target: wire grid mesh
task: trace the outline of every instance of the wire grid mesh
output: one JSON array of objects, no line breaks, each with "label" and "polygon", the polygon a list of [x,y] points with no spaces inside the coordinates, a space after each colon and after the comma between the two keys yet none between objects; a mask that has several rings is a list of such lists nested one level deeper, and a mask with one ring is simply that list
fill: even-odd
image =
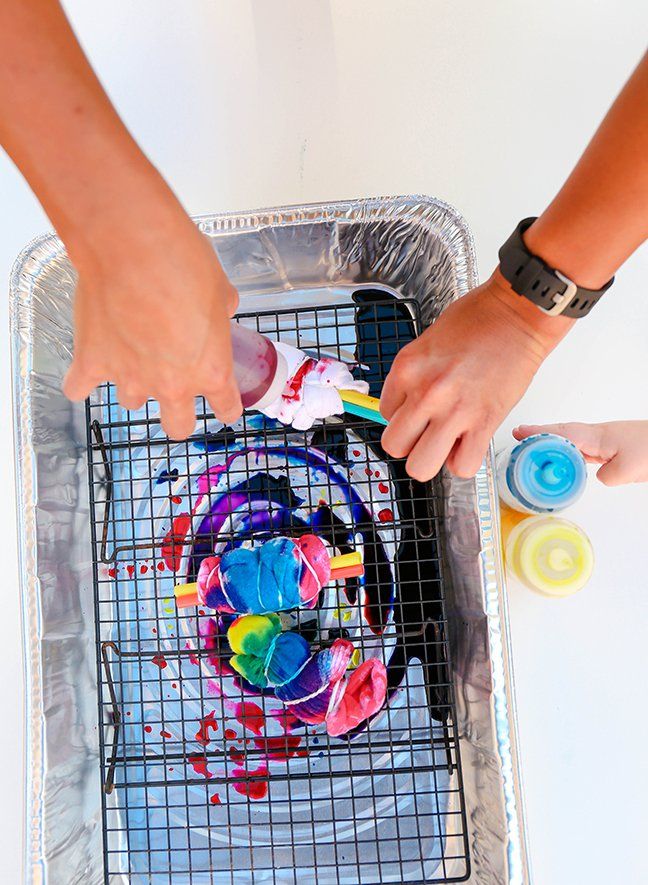
[{"label": "wire grid mesh", "polygon": [[[400,461],[389,458],[379,446],[380,428],[357,417],[332,418],[303,433],[248,413],[234,427],[222,428],[203,400],[198,400],[198,430],[188,442],[170,441],[162,432],[155,402],[133,413],[118,407],[115,390],[107,384],[87,407],[91,515],[95,565],[95,596],[105,881],[172,883],[358,883],[464,881],[471,872],[452,682],[450,677],[440,550],[441,504],[432,485],[411,481]],[[341,636],[353,640],[360,658],[381,657],[388,671],[388,702],[368,725],[343,738],[328,737],[325,728],[300,724],[268,691],[255,693],[229,669],[224,621],[205,609],[178,611],[173,601],[173,583],[193,580],[203,556],[243,544],[251,546],[273,535],[299,536],[309,530],[321,535],[334,552],[362,549],[366,576],[329,585],[315,610],[291,612],[287,626],[301,632],[318,650]],[[357,363],[357,372],[377,395],[397,351],[418,333],[417,303],[394,299],[379,291],[359,291],[350,302],[240,316],[268,336],[289,341],[313,353]]]}]

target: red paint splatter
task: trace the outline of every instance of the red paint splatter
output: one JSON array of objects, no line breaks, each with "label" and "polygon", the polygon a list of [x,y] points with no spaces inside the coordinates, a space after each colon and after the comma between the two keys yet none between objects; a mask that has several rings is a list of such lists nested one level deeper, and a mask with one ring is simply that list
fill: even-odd
[{"label": "red paint splatter", "polygon": [[132,578],[134,574],[135,570],[135,566],[131,564],[130,564],[126,566],[126,569],[129,577]]},{"label": "red paint splatter", "polygon": [[165,563],[163,562],[159,562],[157,565],[157,569],[160,571],[164,571],[165,569]]},{"label": "red paint splatter", "polygon": [[168,731],[162,730],[161,729],[160,734],[163,738],[170,738],[173,736]]},{"label": "red paint splatter", "polygon": [[224,735],[227,740],[232,740],[236,738],[237,737],[236,733],[233,729],[229,728],[228,728],[224,730]]},{"label": "red paint splatter", "polygon": [[385,483],[381,482],[378,485],[378,489],[381,493],[386,494],[388,493],[389,489],[389,488]]},{"label": "red paint splatter", "polygon": [[145,725],[144,727],[144,731],[147,733],[151,733],[152,731],[152,726],[148,725]]},{"label": "red paint splatter", "polygon": [[173,682],[172,684],[172,688],[177,689],[177,683]]},{"label": "red paint splatter", "polygon": [[268,789],[268,782],[259,778],[267,777],[268,771],[264,765],[254,770],[249,772],[244,769],[234,769],[234,775],[241,777],[249,777],[254,779],[249,781],[234,784],[234,790],[240,794],[248,797],[252,799],[262,799],[267,795]]},{"label": "red paint splatter", "polygon": [[263,751],[268,759],[279,760],[285,760],[291,758],[296,755],[297,750],[301,743],[301,736],[294,736],[285,735],[277,737],[254,738],[254,743],[255,747]]},{"label": "red paint splatter", "polygon": [[199,609],[198,614],[199,616],[203,616],[205,615],[205,611],[203,609]]},{"label": "red paint splatter", "polygon": [[196,654],[190,654],[188,657],[191,664],[195,666],[200,666],[200,663]]},{"label": "red paint splatter", "polygon": [[153,634],[157,634],[157,629],[156,627],[152,627],[152,632]]},{"label": "red paint splatter", "polygon": [[170,766],[169,767],[168,769],[170,773],[171,772],[174,771],[174,768]]},{"label": "red paint splatter", "polygon": [[164,561],[169,568],[175,573],[180,567],[183,546],[191,524],[191,515],[187,513],[181,513],[173,519],[171,530],[167,534],[163,542],[161,550]]},{"label": "red paint splatter", "polygon": [[180,504],[182,502],[182,498],[181,496],[173,495],[175,496],[171,496],[171,499],[172,503],[176,504]]},{"label": "red paint splatter", "polygon": [[109,568],[107,573],[111,578],[115,578],[116,576],[116,568],[112,567],[114,568]]},{"label": "red paint splatter", "polygon": [[133,714],[129,711],[127,711],[126,714],[127,716],[131,716]]},{"label": "red paint splatter", "polygon": [[210,803],[214,805],[220,805],[221,801],[220,797],[218,793],[214,793],[210,798]]},{"label": "red paint splatter", "polygon": [[373,476],[372,475],[372,470],[369,468],[365,468],[364,473],[369,477]]},{"label": "red paint splatter", "polygon": [[208,779],[214,776],[207,768],[208,762],[204,757],[196,756],[189,756],[188,761],[197,774],[201,774]]},{"label": "red paint splatter", "polygon": [[353,450],[351,454],[355,457],[360,457],[361,453],[361,452],[357,450]]},{"label": "red paint splatter", "polygon": [[257,735],[261,735],[265,724],[265,719],[263,711],[257,704],[250,702],[237,703],[235,717],[243,726]]},{"label": "red paint splatter", "polygon": [[316,360],[309,358],[302,364],[292,377],[283,392],[281,397],[289,401],[298,398],[302,389],[305,375],[316,366]]},{"label": "red paint splatter", "polygon": [[376,478],[380,478],[380,472],[375,470],[374,475]]},{"label": "red paint splatter", "polygon": [[228,753],[229,757],[234,763],[239,764],[245,761],[245,755],[243,751],[238,749],[235,747],[230,747]]},{"label": "red paint splatter", "polygon": [[378,519],[384,523],[393,521],[394,518],[392,510],[389,508],[384,508],[378,512]]},{"label": "red paint splatter", "polygon": [[210,741],[210,730],[215,733],[218,729],[218,723],[215,719],[215,711],[211,711],[208,715],[199,720],[199,729],[195,736],[195,740],[204,746],[208,745]]},{"label": "red paint splatter", "polygon": [[145,565],[140,566],[140,574],[144,575],[145,574],[147,573],[149,569],[148,565],[143,564]]},{"label": "red paint splatter", "polygon": [[165,669],[167,666],[167,662],[163,654],[158,654],[152,658],[152,663],[153,663],[162,669]]}]

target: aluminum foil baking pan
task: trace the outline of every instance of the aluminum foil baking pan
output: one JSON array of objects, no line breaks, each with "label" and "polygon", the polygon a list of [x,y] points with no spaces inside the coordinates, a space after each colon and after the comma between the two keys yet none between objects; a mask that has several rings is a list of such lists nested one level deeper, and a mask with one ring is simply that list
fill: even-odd
[{"label": "aluminum foil baking pan", "polygon": [[[26,703],[25,882],[67,884],[104,882],[102,819],[97,728],[97,664],[93,617],[92,572],[87,475],[85,409],[69,404],[59,389],[71,355],[74,272],[57,237],[48,234],[31,243],[18,258],[11,277],[12,346]],[[424,325],[432,322],[444,308],[476,283],[472,240],[464,221],[449,205],[426,197],[399,197],[281,208],[241,214],[202,216],[196,222],[212,242],[247,311],[335,302],[348,287],[378,286],[419,302]],[[472,868],[470,883],[528,883],[506,602],[499,549],[498,513],[491,452],[474,481],[443,475],[448,589],[448,607]]]}]

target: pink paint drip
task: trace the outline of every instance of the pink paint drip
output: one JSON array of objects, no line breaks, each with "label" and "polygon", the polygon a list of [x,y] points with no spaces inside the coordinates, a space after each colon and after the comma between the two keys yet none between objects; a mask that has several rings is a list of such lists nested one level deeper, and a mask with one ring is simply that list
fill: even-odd
[{"label": "pink paint drip", "polygon": [[198,478],[197,485],[199,496],[196,502],[196,507],[198,507],[202,497],[210,491],[210,489],[218,484],[220,476],[227,471],[235,459],[240,456],[241,452],[236,452],[227,458],[224,464],[220,465],[216,465],[212,467]]}]

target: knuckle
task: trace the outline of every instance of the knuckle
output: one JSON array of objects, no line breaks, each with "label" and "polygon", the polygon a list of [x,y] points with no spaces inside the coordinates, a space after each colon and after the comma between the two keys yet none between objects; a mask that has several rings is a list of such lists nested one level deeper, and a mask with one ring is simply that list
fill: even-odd
[{"label": "knuckle", "polygon": [[403,350],[396,356],[392,367],[392,371],[399,380],[406,381],[413,380],[416,376],[416,358],[405,350]]}]

